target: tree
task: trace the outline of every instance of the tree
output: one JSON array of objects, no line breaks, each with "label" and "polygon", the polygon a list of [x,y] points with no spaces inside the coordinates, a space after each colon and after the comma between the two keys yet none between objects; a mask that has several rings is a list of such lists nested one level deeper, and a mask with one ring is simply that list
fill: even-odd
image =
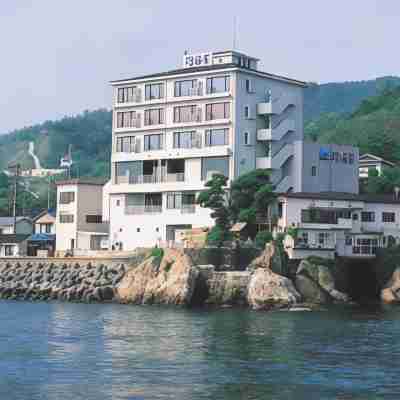
[{"label": "tree", "polygon": [[220,246],[229,236],[230,222],[230,218],[228,194],[226,189],[228,178],[221,174],[213,174],[212,179],[207,181],[205,185],[208,189],[200,193],[198,200],[197,200],[201,207],[212,209],[211,217],[215,220],[215,226],[211,235],[214,242]]},{"label": "tree", "polygon": [[251,236],[254,237],[256,233],[257,216],[267,217],[269,208],[274,201],[275,197],[272,185],[270,182],[270,174],[267,170],[261,169],[256,169],[239,177],[232,183],[231,190],[231,218],[233,221],[246,222],[248,225],[248,229]]}]

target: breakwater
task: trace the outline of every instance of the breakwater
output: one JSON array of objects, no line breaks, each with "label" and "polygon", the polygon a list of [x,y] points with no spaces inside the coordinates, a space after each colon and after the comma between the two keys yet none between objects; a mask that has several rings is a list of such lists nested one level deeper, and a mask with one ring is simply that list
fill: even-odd
[{"label": "breakwater", "polygon": [[0,259],[0,298],[5,299],[78,301],[88,302],[93,301],[114,301],[116,287],[124,276],[128,265],[132,261],[125,259],[43,259],[26,258],[22,259]]}]

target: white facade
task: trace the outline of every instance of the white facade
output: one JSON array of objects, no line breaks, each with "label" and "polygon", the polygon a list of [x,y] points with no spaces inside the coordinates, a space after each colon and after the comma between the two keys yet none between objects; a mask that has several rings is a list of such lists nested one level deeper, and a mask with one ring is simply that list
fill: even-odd
[{"label": "white facade", "polygon": [[330,258],[337,256],[358,257],[374,257],[377,248],[385,247],[392,243],[400,243],[400,201],[392,197],[380,198],[369,196],[346,195],[333,193],[320,195],[300,193],[279,196],[279,217],[276,231],[289,233],[285,239],[285,246],[290,258],[298,259],[313,255]]},{"label": "white facade", "polygon": [[104,205],[110,224],[110,245],[127,250],[142,246],[153,246],[161,242],[175,240],[175,231],[180,229],[213,226],[209,211],[196,205],[196,198],[214,172],[223,172],[231,181],[238,176],[257,168],[270,168],[278,191],[301,190],[301,176],[293,168],[294,148],[293,143],[303,139],[303,82],[257,71],[257,59],[235,52],[222,52],[195,56],[184,55],[184,68],[174,71],[113,82],[113,127],[111,183],[107,186]]},{"label": "white facade", "polygon": [[59,254],[72,250],[100,250],[101,246],[100,241],[108,236],[108,223],[103,221],[103,186],[104,182],[97,182],[86,179],[76,179],[57,183],[57,204],[56,227],[57,236],[56,243],[56,250]]}]

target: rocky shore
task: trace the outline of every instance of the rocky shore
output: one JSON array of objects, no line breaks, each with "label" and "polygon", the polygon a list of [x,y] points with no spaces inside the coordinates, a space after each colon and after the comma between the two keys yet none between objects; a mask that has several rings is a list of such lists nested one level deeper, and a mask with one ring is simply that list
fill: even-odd
[{"label": "rocky shore", "polygon": [[289,308],[305,302],[313,304],[323,304],[349,301],[349,296],[336,289],[334,277],[328,267],[307,261],[302,261],[291,278],[275,272],[285,270],[285,255],[275,244],[268,244],[260,256],[254,259],[245,271],[217,271],[213,265],[197,265],[193,253],[174,249],[141,252],[124,263],[89,263],[58,262],[53,261],[36,263],[15,261],[0,261],[0,298],[7,299],[36,300],[53,300],[83,302],[115,302],[129,304],[169,304],[189,306],[246,306],[259,310],[267,310],[277,308]]}]

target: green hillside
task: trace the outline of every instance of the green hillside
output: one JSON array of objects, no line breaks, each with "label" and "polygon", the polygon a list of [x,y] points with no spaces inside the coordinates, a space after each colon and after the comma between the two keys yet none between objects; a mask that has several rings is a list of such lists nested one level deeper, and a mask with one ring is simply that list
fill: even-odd
[{"label": "green hillside", "polygon": [[346,114],[351,113],[357,108],[364,99],[375,96],[384,91],[400,85],[400,77],[382,77],[374,80],[336,83],[319,84],[309,84],[309,87],[305,90],[304,103],[304,117],[306,122],[317,119],[322,115],[328,113]]},{"label": "green hillside", "polygon": [[351,144],[360,147],[360,153],[371,153],[396,162],[400,161],[400,85],[399,87],[385,91],[381,94],[364,100],[361,104],[351,115],[344,117],[334,113],[322,115],[318,120],[308,123],[305,130],[306,137],[319,142],[324,143]]}]

